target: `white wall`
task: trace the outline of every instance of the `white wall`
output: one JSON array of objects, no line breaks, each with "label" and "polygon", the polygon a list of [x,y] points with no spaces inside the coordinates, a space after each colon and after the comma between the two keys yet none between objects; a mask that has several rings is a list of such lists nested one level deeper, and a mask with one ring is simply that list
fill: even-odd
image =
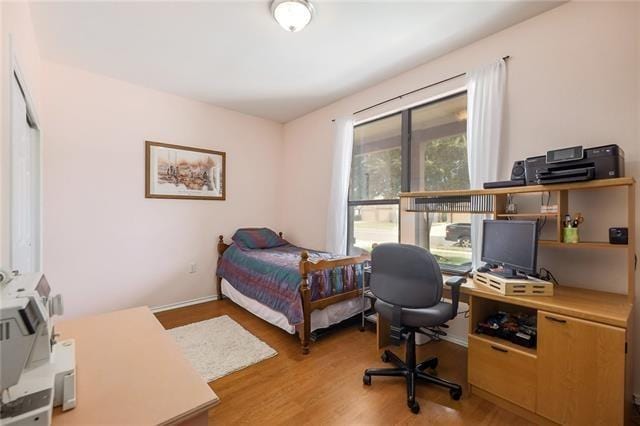
[{"label": "white wall", "polygon": [[[640,51],[638,46],[640,3],[571,2],[488,37],[284,125],[284,156],[286,167],[283,177],[283,207],[281,214],[284,230],[291,239],[312,247],[324,247],[324,242],[332,143],[332,118],[343,116],[383,100],[473,68],[508,55],[507,114],[505,120],[505,148],[501,155],[500,178],[507,179],[513,161],[543,153],[548,149],[575,145],[594,146],[615,142],[626,151],[627,176],[639,176],[640,146],[639,105]],[[573,253],[547,251],[540,256],[540,264],[551,269],[561,282],[619,292],[625,291],[625,269],[617,269],[624,261],[616,253],[590,252]],[[591,224],[589,237],[606,239],[607,228],[626,220],[619,193],[596,205],[578,197],[571,201],[583,211]],[[420,94],[424,99],[464,84],[462,79]],[[372,115],[418,100],[416,95],[366,113]],[[640,339],[635,339],[635,362],[640,361]],[[640,367],[635,372],[635,388],[640,391]],[[460,318],[454,328],[464,335],[465,328]]]},{"label": "white wall", "polygon": [[36,40],[29,5],[25,2],[0,2],[0,35],[1,39],[0,88],[1,97],[0,102],[0,193],[0,266],[9,266],[9,199],[10,195],[9,186],[9,96],[11,76],[11,50],[12,48],[22,73],[23,77],[33,98],[36,114],[40,115],[40,107],[39,103],[41,88],[41,59],[39,50]]},{"label": "white wall", "polygon": [[[281,216],[288,221],[285,229],[290,236],[302,239],[309,245],[323,247],[326,212],[323,207],[328,200],[332,137],[332,119],[352,112],[385,99],[495,60],[504,55],[511,55],[508,65],[508,111],[505,127],[505,148],[500,175],[507,179],[513,160],[543,152],[547,149],[574,144],[594,145],[609,142],[619,143],[627,152],[627,165],[637,162],[636,139],[636,93],[629,88],[637,85],[637,66],[635,54],[636,12],[638,5],[631,3],[567,3],[566,4],[379,84],[291,122],[285,124],[285,144],[284,207]],[[448,83],[442,90],[464,85],[464,80]],[[378,113],[399,106],[393,103],[369,113]],[[303,158],[314,158],[314,167],[309,167]],[[436,93],[434,89],[422,96],[429,97]],[[308,223],[317,225],[310,229]]]},{"label": "white wall", "polygon": [[[10,70],[10,42],[34,100],[36,112],[42,121],[44,158],[44,269],[55,289],[65,295],[68,316],[111,310],[143,304],[162,305],[214,294],[215,241],[219,232],[229,238],[232,231],[239,226],[258,225],[278,227],[277,201],[278,171],[282,142],[282,125],[57,65],[43,62],[37,45],[28,2],[0,2],[0,29],[2,53],[0,59],[0,131],[2,144],[0,148],[0,266],[9,264],[9,154],[8,113]],[[223,150],[227,152],[227,202],[144,199],[144,139]],[[198,273],[187,274],[190,262],[198,263]]]},{"label": "white wall", "polygon": [[[55,290],[64,294],[68,316],[106,311],[146,304],[160,305],[183,301],[214,294],[215,249],[218,235],[223,233],[228,239],[237,227],[263,224],[278,229],[278,175],[281,162],[282,125],[68,67],[46,62],[44,108],[46,136],[44,152],[44,269]],[[226,151],[227,155],[227,201],[144,199],[144,143],[148,140]],[[188,274],[190,262],[197,262],[198,273]]]}]

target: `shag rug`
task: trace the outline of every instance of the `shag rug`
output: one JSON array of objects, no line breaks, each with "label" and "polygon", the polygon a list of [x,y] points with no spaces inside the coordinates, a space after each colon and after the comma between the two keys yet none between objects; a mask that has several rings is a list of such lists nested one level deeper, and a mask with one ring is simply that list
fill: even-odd
[{"label": "shag rug", "polygon": [[226,315],[168,330],[181,348],[186,357],[191,363],[196,371],[208,382],[212,381],[277,355],[275,350],[249,332],[228,316]]}]

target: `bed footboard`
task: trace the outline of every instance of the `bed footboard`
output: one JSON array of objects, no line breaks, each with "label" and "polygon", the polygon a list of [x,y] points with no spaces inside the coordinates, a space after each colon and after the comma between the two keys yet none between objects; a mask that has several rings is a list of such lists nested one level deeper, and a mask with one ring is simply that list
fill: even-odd
[{"label": "bed footboard", "polygon": [[311,312],[316,309],[321,309],[325,307],[354,297],[360,294],[363,289],[356,289],[311,302],[311,291],[308,280],[310,272],[318,271],[359,264],[371,259],[366,255],[328,260],[321,260],[317,262],[313,262],[309,260],[309,255],[307,251],[303,251],[301,254],[300,266],[301,282],[300,290],[302,303],[304,321],[300,330],[299,329],[302,348],[302,353],[306,355],[310,352],[309,346],[311,333],[310,329],[311,325],[310,320]]}]

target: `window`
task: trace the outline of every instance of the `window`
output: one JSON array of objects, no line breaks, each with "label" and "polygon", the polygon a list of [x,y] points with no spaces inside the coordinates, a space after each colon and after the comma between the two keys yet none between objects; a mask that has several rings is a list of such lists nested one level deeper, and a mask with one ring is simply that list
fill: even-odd
[{"label": "window", "polygon": [[[399,205],[398,196],[401,191],[423,191],[461,189],[469,189],[466,137],[466,93],[462,93],[370,122],[355,126],[348,213],[349,226],[348,245],[350,254],[357,254],[363,251],[370,251],[374,243],[399,241]],[[432,251],[442,265],[458,267],[470,264],[471,258],[470,229],[470,215],[459,213],[424,214],[416,218],[415,243]]]},{"label": "window", "polygon": [[463,94],[411,110],[411,191],[427,191],[465,189],[469,189],[469,181],[466,138],[466,110],[467,96]]},{"label": "window", "polygon": [[[428,191],[466,189],[470,188],[469,181],[466,135],[467,115],[467,94],[460,94],[437,102],[413,109],[411,113],[411,182],[410,187],[412,191]],[[467,213],[424,213],[415,219],[415,243],[431,251],[445,269],[464,269],[471,266],[471,216]]]},{"label": "window", "polygon": [[355,254],[371,250],[373,243],[398,242],[399,203],[398,194],[401,189],[402,167],[402,146],[402,114],[396,114],[391,116],[361,125],[354,128],[354,143],[350,180],[348,223],[349,223],[348,248],[350,253]]}]

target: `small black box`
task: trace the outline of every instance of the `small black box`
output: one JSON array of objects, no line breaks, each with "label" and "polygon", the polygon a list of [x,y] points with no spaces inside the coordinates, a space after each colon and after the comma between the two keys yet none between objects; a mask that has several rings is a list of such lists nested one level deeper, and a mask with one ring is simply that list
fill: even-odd
[{"label": "small black box", "polygon": [[624,245],[628,244],[628,228],[624,227],[613,227],[609,229],[609,242],[612,244],[619,244]]}]

